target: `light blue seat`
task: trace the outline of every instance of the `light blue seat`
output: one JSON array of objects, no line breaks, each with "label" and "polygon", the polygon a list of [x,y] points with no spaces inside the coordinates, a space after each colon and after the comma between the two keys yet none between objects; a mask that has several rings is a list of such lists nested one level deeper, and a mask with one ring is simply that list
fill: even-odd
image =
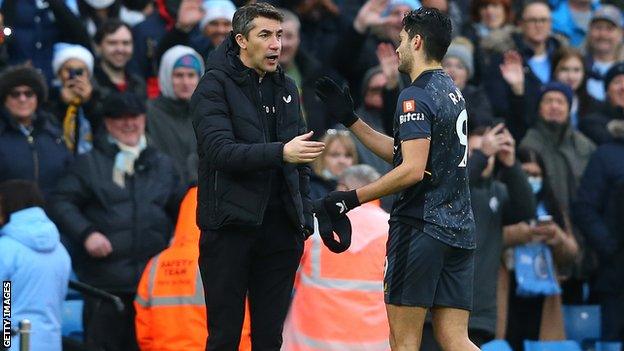
[{"label": "light blue seat", "polygon": [[67,300],[63,302],[62,317],[62,335],[65,337],[69,337],[77,339],[83,341],[83,326],[82,322],[83,300]]},{"label": "light blue seat", "polygon": [[595,351],[622,351],[622,342],[612,342],[600,341],[596,343],[595,347]]},{"label": "light blue seat", "polygon": [[481,348],[482,351],[513,351],[510,345],[504,340],[493,340],[489,342],[482,345]]},{"label": "light blue seat", "polygon": [[524,351],[583,351],[579,345],[576,341],[571,340],[557,341],[538,341],[524,340]]},{"label": "light blue seat", "polygon": [[576,341],[581,344],[587,341],[592,341],[599,340],[601,336],[601,313],[599,305],[563,305],[564,325],[567,339]]}]

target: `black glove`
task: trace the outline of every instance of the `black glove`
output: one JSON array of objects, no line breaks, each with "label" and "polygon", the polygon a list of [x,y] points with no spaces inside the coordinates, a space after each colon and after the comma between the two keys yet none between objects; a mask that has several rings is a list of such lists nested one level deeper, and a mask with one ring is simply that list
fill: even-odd
[{"label": "black glove", "polygon": [[343,216],[350,210],[361,205],[357,196],[356,190],[352,190],[350,191],[335,191],[331,192],[326,196],[324,200],[325,204],[325,208],[329,216],[333,218],[337,218]]},{"label": "black glove", "polygon": [[315,93],[327,107],[328,111],[335,119],[346,127],[349,127],[358,120],[358,116],[354,113],[354,103],[347,85],[342,90],[335,81],[328,77],[325,76],[318,79],[316,83]]}]

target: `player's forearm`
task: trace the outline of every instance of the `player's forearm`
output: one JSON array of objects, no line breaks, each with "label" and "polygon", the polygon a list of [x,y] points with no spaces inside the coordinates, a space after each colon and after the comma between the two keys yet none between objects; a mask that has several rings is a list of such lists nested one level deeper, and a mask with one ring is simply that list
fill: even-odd
[{"label": "player's forearm", "polygon": [[375,130],[359,118],[350,128],[351,132],[370,150],[385,161],[392,165],[393,153],[393,139],[386,135]]},{"label": "player's forearm", "polygon": [[376,181],[356,190],[359,202],[364,203],[389,195],[397,193],[421,181],[423,177],[423,171],[419,172],[415,169],[406,164],[401,164]]}]

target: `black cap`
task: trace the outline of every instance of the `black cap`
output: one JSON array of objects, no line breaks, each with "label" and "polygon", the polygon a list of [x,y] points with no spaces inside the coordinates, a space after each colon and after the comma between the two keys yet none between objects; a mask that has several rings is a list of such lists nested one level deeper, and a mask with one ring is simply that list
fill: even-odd
[{"label": "black cap", "polygon": [[614,78],[619,75],[624,74],[624,62],[619,62],[615,64],[606,72],[604,79],[604,87],[605,91],[609,89],[609,85]]},{"label": "black cap", "polygon": [[[336,218],[331,218],[328,214],[326,210],[324,199],[318,199],[313,202],[313,211],[318,221],[319,233],[323,242],[328,249],[335,253],[340,253],[346,251],[350,246],[351,242],[352,230],[350,221],[346,214]],[[334,233],[338,236],[339,241],[334,238]]]},{"label": "black cap", "polygon": [[104,103],[103,112],[105,118],[117,118],[130,115],[131,116],[143,114],[146,111],[145,104],[136,94],[128,92],[121,93],[119,92],[113,92],[103,100],[103,105]]}]

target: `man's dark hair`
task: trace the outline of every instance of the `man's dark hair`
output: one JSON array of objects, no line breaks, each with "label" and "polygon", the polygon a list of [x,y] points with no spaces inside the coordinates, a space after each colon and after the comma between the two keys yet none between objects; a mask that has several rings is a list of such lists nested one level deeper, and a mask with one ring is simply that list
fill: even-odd
[{"label": "man's dark hair", "polygon": [[265,3],[254,3],[252,4],[246,5],[238,9],[235,13],[232,21],[233,33],[234,35],[241,34],[247,38],[249,33],[253,28],[253,20],[258,17],[263,17],[276,20],[283,23],[283,16],[281,12],[271,4]]},{"label": "man's dark hair", "polygon": [[105,37],[114,33],[121,27],[125,27],[131,32],[130,26],[124,22],[116,18],[110,18],[105,21],[98,29],[94,36],[94,42],[99,45],[101,44]]},{"label": "man's dark hair", "polygon": [[434,8],[428,8],[423,7],[406,13],[403,19],[403,28],[407,33],[410,40],[419,34],[424,40],[424,47],[427,60],[433,60],[441,62],[444,57],[451,42],[452,25],[449,17],[438,10]]},{"label": "man's dark hair", "polygon": [[44,207],[44,201],[43,196],[36,183],[25,180],[18,180],[10,180],[0,183],[0,198],[3,200],[1,205],[4,216],[7,223],[11,214],[18,211],[31,207]]}]

